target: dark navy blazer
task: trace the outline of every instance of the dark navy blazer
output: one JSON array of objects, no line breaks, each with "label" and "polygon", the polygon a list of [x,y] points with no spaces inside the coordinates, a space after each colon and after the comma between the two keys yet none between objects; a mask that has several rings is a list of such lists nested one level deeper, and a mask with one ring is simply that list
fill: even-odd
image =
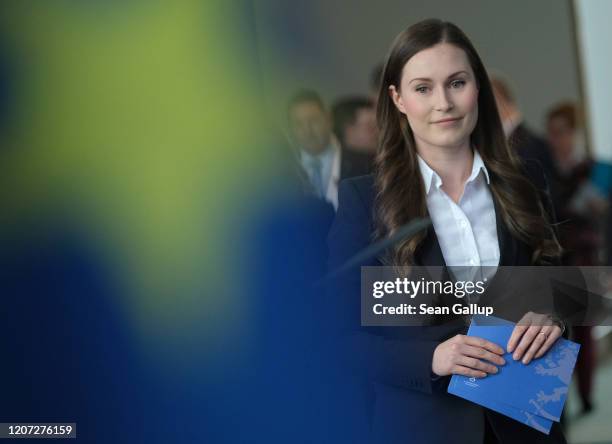
[{"label": "dark navy blazer", "polygon": [[[466,332],[465,322],[461,321],[428,327],[361,327],[360,322],[360,271],[357,267],[336,281],[332,291],[343,307],[342,321],[354,340],[353,354],[357,357],[354,363],[364,380],[363,388],[364,418],[354,420],[355,427],[362,427],[364,442],[397,443],[438,443],[447,442],[471,444],[483,442],[486,427],[496,435],[500,443],[565,443],[559,425],[555,424],[548,436],[504,416],[447,393],[449,377],[432,379],[431,365],[434,349],[442,342],[457,334]],[[331,270],[336,269],[370,244],[374,227],[373,211],[375,194],[373,175],[344,180],[339,186],[339,208],[328,238],[330,250],[329,265]],[[497,226],[500,249],[500,265],[530,265],[531,251],[527,245],[514,239],[498,215]],[[434,230],[430,228],[424,241],[416,252],[415,261],[418,265],[446,265]],[[525,170],[537,189],[546,190],[546,182],[540,170],[536,167]],[[382,265],[378,259],[374,258],[361,266]]]}]

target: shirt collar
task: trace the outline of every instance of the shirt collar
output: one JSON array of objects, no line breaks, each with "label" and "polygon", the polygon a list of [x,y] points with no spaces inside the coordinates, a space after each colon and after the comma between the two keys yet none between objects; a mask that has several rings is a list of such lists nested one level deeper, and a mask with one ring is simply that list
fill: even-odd
[{"label": "shirt collar", "polygon": [[423,160],[421,156],[417,154],[418,163],[419,167],[425,187],[425,193],[429,194],[432,182],[435,182],[435,187],[438,188],[441,186],[441,179],[435,171]]},{"label": "shirt collar", "polygon": [[474,150],[474,158],[473,162],[472,171],[466,183],[473,181],[477,178],[482,169],[487,184],[490,184],[490,179],[488,171],[482,159],[477,150]]},{"label": "shirt collar", "polygon": [[[441,187],[442,181],[439,175],[417,154],[417,156],[420,172],[422,176],[425,188],[425,193],[429,194],[432,184],[437,189]],[[490,184],[490,179],[488,171],[482,159],[477,150],[474,150],[474,156],[471,174],[466,181],[466,183],[472,182],[478,177],[481,170],[482,170],[487,184]]]},{"label": "shirt collar", "polygon": [[331,161],[336,153],[339,149],[339,145],[336,139],[332,136],[328,145],[322,152],[316,155],[312,155],[305,150],[300,148],[300,158],[303,165],[307,165],[311,163],[314,159],[319,159],[322,163],[326,163],[327,161]]}]

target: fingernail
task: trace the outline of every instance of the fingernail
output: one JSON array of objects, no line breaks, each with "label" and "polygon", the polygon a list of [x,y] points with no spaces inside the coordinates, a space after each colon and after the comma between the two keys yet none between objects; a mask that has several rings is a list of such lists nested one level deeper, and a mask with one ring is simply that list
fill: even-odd
[{"label": "fingernail", "polygon": [[522,360],[523,364],[528,364],[529,362],[530,361],[526,358]]},{"label": "fingernail", "polygon": [[503,359],[502,359],[498,362],[500,362],[499,365],[503,365],[501,366],[505,365],[506,361]]},{"label": "fingernail", "polygon": [[515,353],[513,356],[513,358],[514,360],[518,360],[519,359],[519,355]]},{"label": "fingernail", "polygon": [[493,372],[494,373],[498,373],[498,371],[499,371],[497,367],[494,367]]}]

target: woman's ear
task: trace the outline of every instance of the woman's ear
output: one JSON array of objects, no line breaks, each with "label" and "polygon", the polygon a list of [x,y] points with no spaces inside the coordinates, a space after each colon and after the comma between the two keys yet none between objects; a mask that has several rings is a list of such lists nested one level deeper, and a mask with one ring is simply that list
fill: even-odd
[{"label": "woman's ear", "polygon": [[401,96],[394,85],[390,85],[392,86],[389,86],[389,94],[392,100],[396,107],[401,113],[406,114],[404,105]]}]

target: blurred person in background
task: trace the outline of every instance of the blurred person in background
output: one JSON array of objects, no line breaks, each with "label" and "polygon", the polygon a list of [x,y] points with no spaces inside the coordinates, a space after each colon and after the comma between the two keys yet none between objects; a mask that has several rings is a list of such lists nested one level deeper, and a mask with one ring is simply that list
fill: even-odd
[{"label": "blurred person in background", "polygon": [[[563,265],[592,266],[599,264],[597,257],[601,242],[596,216],[599,212],[593,212],[594,202],[589,196],[589,178],[593,163],[585,154],[584,149],[579,149],[581,124],[577,106],[570,101],[555,106],[548,111],[546,119],[547,137],[551,147],[558,173],[557,190],[559,204],[557,210],[560,223],[558,229],[561,244],[564,248]],[[593,329],[588,326],[572,328],[574,339],[582,345],[576,366],[579,393],[581,400],[583,414],[593,410],[592,395],[593,376],[596,363],[595,345],[591,334]]]},{"label": "blurred person in background", "polygon": [[297,93],[290,99],[287,110],[291,139],[297,149],[300,163],[307,175],[316,195],[332,204],[336,208],[339,181],[351,177],[367,174],[369,170],[369,156],[344,149],[332,131],[332,119],[321,98],[316,92],[309,90],[304,90]]},{"label": "blurred person in background", "polygon": [[523,120],[523,116],[516,102],[515,97],[508,83],[500,77],[496,76],[491,76],[491,82],[495,98],[502,123],[504,132],[509,141],[510,146],[522,160],[534,160],[538,162],[543,169],[549,184],[552,199],[556,204],[555,185],[557,174],[550,148],[546,142],[527,127]]},{"label": "blurred person in background", "polygon": [[375,110],[372,103],[368,98],[355,96],[341,99],[333,105],[332,110],[334,134],[338,137],[341,145],[343,149],[369,155],[372,159],[376,151],[378,135],[376,120]]},{"label": "blurred person in background", "polygon": [[[249,297],[252,303],[250,316],[257,339],[251,360],[239,376],[224,388],[223,399],[249,406],[247,417],[241,428],[253,436],[239,442],[253,442],[265,438],[265,442],[317,442],[316,435],[321,430],[327,430],[333,436],[336,427],[327,420],[331,415],[319,415],[323,408],[336,409],[335,403],[328,399],[327,387],[324,383],[330,376],[333,360],[328,356],[324,345],[329,339],[323,310],[322,291],[314,285],[325,273],[327,256],[326,237],[335,213],[332,205],[316,196],[297,160],[280,134],[272,134],[269,145],[280,162],[277,166],[279,174],[275,186],[281,193],[261,196],[257,201],[266,202],[245,215],[250,226],[241,242],[245,245],[245,258]],[[249,404],[254,402],[265,407],[251,409]],[[294,436],[296,430],[302,430],[299,437]]]},{"label": "blurred person in background", "polygon": [[547,136],[554,158],[556,170],[558,171],[557,193],[561,204],[557,210],[559,214],[559,220],[566,223],[560,225],[560,234],[565,251],[565,264],[588,266],[598,264],[597,254],[600,242],[596,221],[593,217],[593,213],[598,213],[596,203],[590,196],[589,189],[591,189],[590,179],[593,163],[578,146],[580,139],[580,120],[576,104],[569,102],[565,102],[551,108],[547,114],[546,120]]},{"label": "blurred person in background", "polygon": [[576,104],[572,102],[564,102],[556,105],[549,110],[547,114],[546,121],[547,139],[552,149],[552,152],[557,169],[560,175],[567,178],[581,170],[583,178],[587,176],[592,162],[586,155],[584,147],[584,142],[581,136],[581,120]]}]

